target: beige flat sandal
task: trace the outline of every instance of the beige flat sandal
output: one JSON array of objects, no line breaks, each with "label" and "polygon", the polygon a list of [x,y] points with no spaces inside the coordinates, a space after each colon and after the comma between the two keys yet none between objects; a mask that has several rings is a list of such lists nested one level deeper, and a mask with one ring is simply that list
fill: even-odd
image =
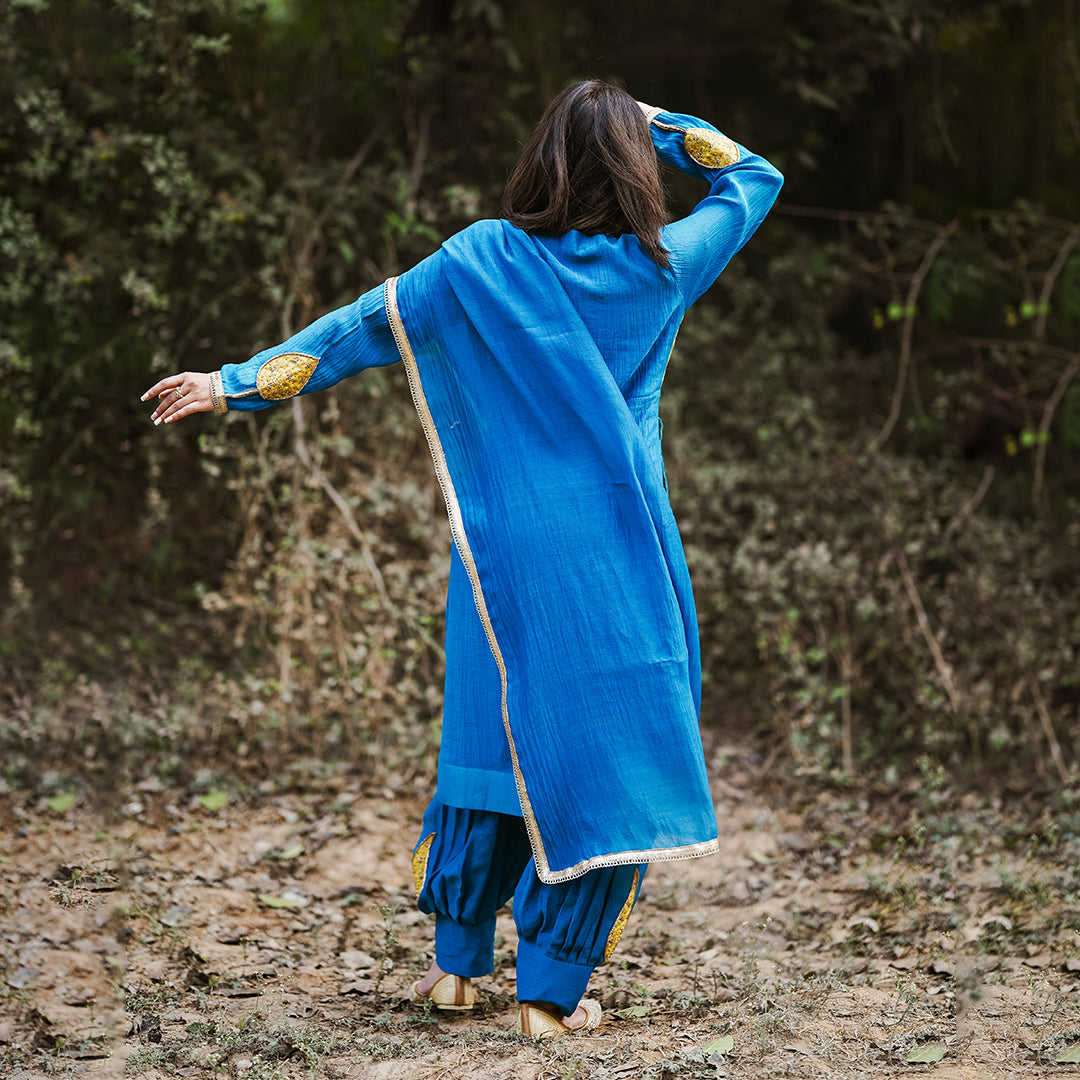
[{"label": "beige flat sandal", "polygon": [[434,985],[428,993],[422,995],[418,990],[419,980],[410,987],[410,999],[412,1004],[420,1005],[430,1001],[441,1011],[467,1011],[473,1009],[476,999],[476,992],[470,978],[445,973]]},{"label": "beige flat sandal", "polygon": [[524,1035],[540,1038],[547,1038],[559,1035],[574,1034],[593,1031],[600,1025],[602,1012],[600,1004],[596,1000],[584,999],[578,1003],[586,1014],[586,1022],[579,1027],[569,1027],[562,1016],[528,1003],[520,1003],[520,1032]]}]

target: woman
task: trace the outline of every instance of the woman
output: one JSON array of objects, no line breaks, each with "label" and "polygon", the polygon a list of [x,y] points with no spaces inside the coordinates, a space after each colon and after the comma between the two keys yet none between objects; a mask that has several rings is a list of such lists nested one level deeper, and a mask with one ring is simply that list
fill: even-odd
[{"label": "woman", "polygon": [[[592,80],[567,88],[551,103],[521,154],[504,193],[501,219],[477,221],[408,272],[322,318],[281,345],[211,374],[181,373],[160,380],[142,399],[157,398],[155,425],[210,410],[253,409],[331,385],[368,367],[403,361],[447,504],[454,541],[446,616],[447,667],[438,783],[413,858],[419,906],[435,916],[436,960],[412,989],[412,1000],[451,1010],[470,1009],[475,999],[471,979],[492,971],[495,913],[512,895],[519,938],[517,984],[522,1032],[536,1036],[595,1028],[600,1007],[581,998],[593,969],[611,955],[632,909],[647,862],[705,856],[719,846],[698,728],[700,673],[696,618],[685,558],[667,495],[657,410],[663,374],[682,316],[759,226],[783,182],[776,169],[700,120],[642,105],[615,86]],[[687,217],[666,226],[658,159],[709,183],[709,194]]]}]

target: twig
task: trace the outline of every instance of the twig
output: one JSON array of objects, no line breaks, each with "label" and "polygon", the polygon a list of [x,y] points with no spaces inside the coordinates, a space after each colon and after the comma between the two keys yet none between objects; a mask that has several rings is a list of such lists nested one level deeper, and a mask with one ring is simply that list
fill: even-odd
[{"label": "twig", "polygon": [[1079,355],[1075,350],[1031,339],[988,338],[973,336],[963,336],[958,339],[959,343],[970,347],[1007,352],[1028,352],[1075,362]]},{"label": "twig", "polygon": [[369,154],[383,131],[383,125],[380,121],[374,126],[356,152],[346,165],[338,179],[333,192],[323,209],[316,219],[315,224],[316,228],[321,228],[325,223],[347,185]]},{"label": "twig", "polygon": [[907,295],[902,333],[898,373],[888,417],[882,429],[868,447],[869,454],[876,454],[891,435],[898,420],[911,356],[916,302],[926,277],[942,247],[957,227],[957,223],[953,222],[940,230],[929,246],[919,267],[913,276]]},{"label": "twig", "polygon": [[872,224],[901,224],[928,232],[939,233],[942,228],[940,223],[886,211],[851,211],[828,208],[780,203],[773,212],[790,216],[814,218],[842,222],[864,222]]},{"label": "twig", "polygon": [[1045,275],[1037,309],[1038,313],[1034,331],[1036,339],[1041,340],[1045,337],[1050,297],[1057,280],[1071,251],[1080,239],[1080,225],[1076,225],[1070,232],[1059,249],[1052,264]]},{"label": "twig", "polygon": [[936,50],[933,71],[934,115],[938,129],[947,152],[954,166],[960,168],[960,160],[949,131],[942,101],[942,90],[941,86],[942,78],[942,53]]},{"label": "twig", "polygon": [[790,731],[785,738],[778,739],[755,774],[756,779],[761,779],[767,776],[776,762],[788,747],[790,740]]},{"label": "twig", "polygon": [[1017,222],[1030,222],[1036,219],[1040,225],[1047,225],[1057,227],[1067,232],[1075,227],[1075,221],[1044,213],[1034,214],[1031,210],[1016,211],[1018,210],[1006,211],[980,208],[970,212],[969,217],[979,220],[1007,222],[1011,225]]},{"label": "twig", "polygon": [[915,611],[919,627],[930,650],[937,670],[942,680],[954,714],[959,714],[959,698],[951,671],[944,658],[939,644],[934,634],[920,597],[919,593],[902,548],[896,546],[895,553],[907,594]]},{"label": "twig", "polygon": [[[392,607],[385,583],[366,537],[360,529],[347,502],[311,455],[306,442],[304,417],[300,398],[292,399],[293,440],[296,456],[338,509],[351,533],[359,543],[363,562],[382,600],[388,607]],[[311,315],[312,299],[307,289],[312,273],[313,251],[325,223],[348,184],[369,154],[382,132],[382,125],[376,125],[343,169],[330,197],[319,214],[312,220],[310,228],[298,246],[294,266],[295,293],[305,292],[302,322],[306,323]],[[292,296],[283,308],[281,316],[283,334],[286,338],[292,335]]]},{"label": "twig", "polygon": [[947,537],[958,527],[960,523],[973,513],[987,493],[996,471],[995,466],[990,465],[985,468],[984,474],[978,486],[972,495],[955,514],[946,527],[944,535]]},{"label": "twig", "polygon": [[393,609],[384,581],[366,537],[360,528],[347,501],[332,483],[317,462],[312,459],[304,437],[304,424],[300,397],[292,399],[294,428],[294,448],[298,458],[338,509],[350,532],[359,544],[364,565],[372,579],[381,598],[388,608]]},{"label": "twig", "polygon": [[416,212],[416,203],[428,151],[430,128],[434,107],[433,103],[429,103],[421,112],[416,129],[414,155],[410,170],[408,191],[403,208],[406,217],[410,217]]},{"label": "twig", "polygon": [[1039,716],[1043,732],[1048,742],[1052,759],[1063,783],[1068,783],[1068,775],[1060,745],[1055,732],[1049,711],[1037,682],[1033,676],[1028,673],[1027,680]]},{"label": "twig", "polygon": [[851,681],[853,665],[853,654],[845,599],[842,593],[838,596],[838,608],[844,645],[840,664],[843,687],[843,696],[841,700],[842,735],[842,765],[844,773],[849,777],[855,777],[853,747],[853,723],[851,699]]},{"label": "twig", "polygon": [[[1065,24],[1064,31],[1065,53],[1075,81],[1080,86],[1080,59],[1077,54],[1076,41],[1076,33],[1075,0],[1065,0],[1064,4]],[[1079,147],[1080,145],[1080,112],[1077,108],[1075,95],[1065,93],[1064,97],[1068,105],[1068,113],[1073,133]]]},{"label": "twig", "polygon": [[1054,390],[1044,407],[1038,434],[1033,483],[1033,502],[1037,508],[1044,481],[1046,450],[1049,440],[1049,431],[1054,414],[1070,383],[1080,369],[1080,356],[1073,359],[1059,378]]}]

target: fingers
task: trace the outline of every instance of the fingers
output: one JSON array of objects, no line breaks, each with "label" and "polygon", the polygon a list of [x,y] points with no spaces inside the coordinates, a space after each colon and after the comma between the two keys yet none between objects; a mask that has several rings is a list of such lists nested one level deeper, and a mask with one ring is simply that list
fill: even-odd
[{"label": "fingers", "polygon": [[141,396],[140,400],[144,402],[164,391],[177,385],[182,380],[182,376],[174,375],[160,381],[149,389]]},{"label": "fingers", "polygon": [[158,394],[160,401],[151,416],[153,423],[157,425],[175,418],[177,413],[186,406],[185,398],[186,394],[181,381],[178,385],[165,386]]},{"label": "fingers", "polygon": [[161,399],[150,417],[155,426],[163,423],[170,423],[198,412],[212,411],[213,403],[209,388],[208,374],[186,372],[166,377],[161,380],[143,394],[141,400],[146,401],[156,396]]},{"label": "fingers", "polygon": [[195,413],[209,410],[196,401],[186,397],[182,399],[174,399],[173,403],[165,407],[159,406],[159,410],[152,418],[155,426],[165,423],[170,423]]}]

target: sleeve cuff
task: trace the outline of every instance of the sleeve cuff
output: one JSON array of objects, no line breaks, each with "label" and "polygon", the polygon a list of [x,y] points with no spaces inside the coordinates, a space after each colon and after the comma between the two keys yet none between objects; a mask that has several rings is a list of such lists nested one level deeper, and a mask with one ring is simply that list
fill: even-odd
[{"label": "sleeve cuff", "polygon": [[224,413],[228,411],[228,406],[223,387],[221,370],[209,372],[209,387],[211,395],[214,413]]}]

